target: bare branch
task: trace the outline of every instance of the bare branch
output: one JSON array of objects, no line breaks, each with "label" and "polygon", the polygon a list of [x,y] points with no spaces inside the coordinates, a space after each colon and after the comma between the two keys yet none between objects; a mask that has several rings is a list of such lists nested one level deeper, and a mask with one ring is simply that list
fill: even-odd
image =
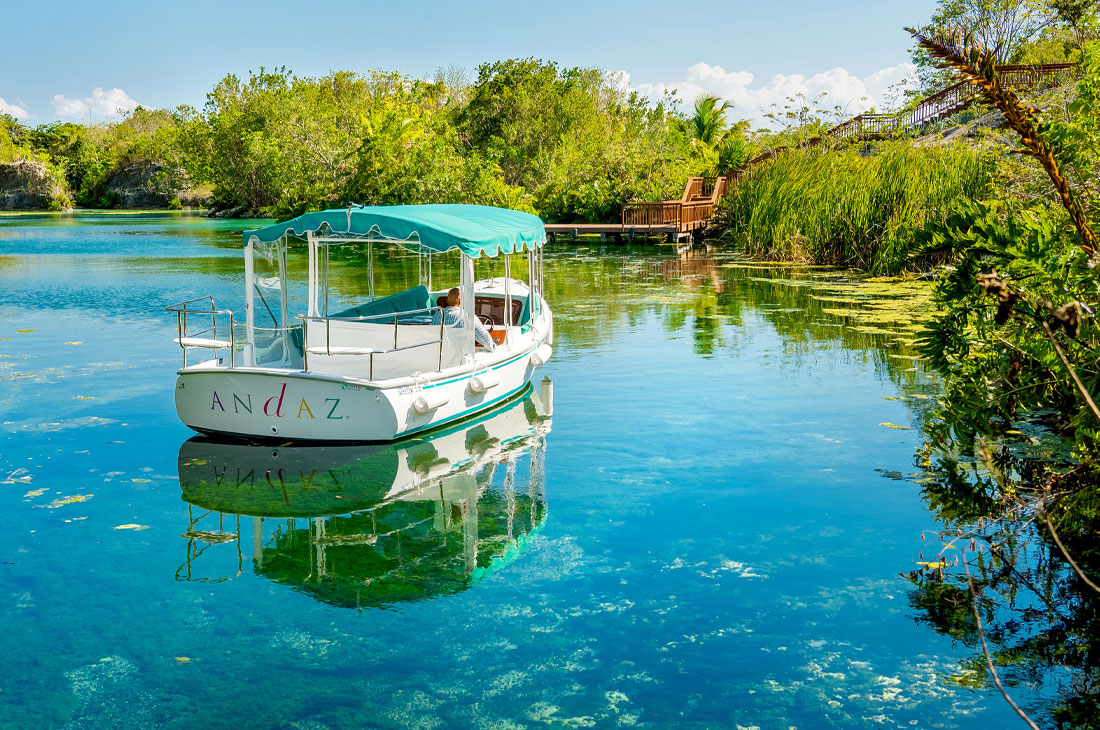
[{"label": "bare branch", "polygon": [[968,587],[971,594],[973,612],[981,645],[990,674],[996,686],[1006,701],[1027,724],[1033,730],[1039,730],[1038,726],[1030,718],[1010,697],[1004,687],[996,670],[987,644],[978,606],[978,594],[974,586],[965,553],[964,552],[962,563],[966,574]]},{"label": "bare branch", "polygon": [[1091,588],[1100,594],[1100,587],[1084,573],[1078,565],[1072,558],[1064,546],[1059,537],[1048,514],[1044,510],[1043,517],[1047,527],[1055,543],[1066,560],[1081,579]]},{"label": "bare branch", "polygon": [[1095,417],[1100,421],[1100,411],[1074,369],[1055,338],[1049,323],[1044,320],[1042,326],[1047,336],[1050,340],[1054,348],[1056,353],[1070,375],[1078,391],[1084,399]]}]

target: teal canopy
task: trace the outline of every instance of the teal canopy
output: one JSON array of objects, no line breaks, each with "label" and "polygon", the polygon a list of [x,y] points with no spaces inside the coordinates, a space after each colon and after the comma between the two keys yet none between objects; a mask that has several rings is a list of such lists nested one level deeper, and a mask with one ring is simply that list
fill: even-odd
[{"label": "teal canopy", "polygon": [[304,214],[288,221],[259,229],[247,230],[243,235],[245,246],[252,240],[270,244],[286,235],[304,237],[307,232],[340,236],[347,233],[349,239],[370,238],[412,242],[438,253],[457,250],[473,258],[532,250],[542,245],[547,240],[543,223],[537,216],[514,210],[487,206],[451,204],[354,207],[348,209],[335,209]]}]

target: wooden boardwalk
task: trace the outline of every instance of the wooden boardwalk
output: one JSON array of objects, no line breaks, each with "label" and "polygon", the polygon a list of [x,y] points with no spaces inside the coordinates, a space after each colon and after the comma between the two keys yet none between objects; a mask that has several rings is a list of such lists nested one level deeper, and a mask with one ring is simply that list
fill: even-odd
[{"label": "wooden boardwalk", "polygon": [[659,237],[670,241],[679,240],[691,236],[691,232],[682,232],[677,225],[672,223],[647,226],[638,225],[634,226],[628,226],[621,223],[591,224],[566,223],[568,224],[545,224],[545,229],[551,240],[566,239],[576,239],[582,236],[600,236],[601,241],[610,238],[616,241],[641,237]]},{"label": "wooden boardwalk", "polygon": [[[604,224],[548,224],[545,229],[552,237],[588,235],[614,236],[618,239],[637,236],[664,236],[668,241],[700,236],[709,224],[721,198],[760,165],[789,150],[811,148],[833,140],[869,140],[882,139],[904,132],[918,131],[928,124],[951,116],[965,109],[978,100],[981,91],[964,80],[926,98],[911,110],[894,114],[861,114],[799,145],[769,150],[723,176],[689,178],[680,200],[652,201],[633,201],[623,205],[620,222]],[[1047,64],[1028,66],[1005,65],[997,68],[998,79],[1004,86],[1020,90],[1031,88],[1054,76],[1062,75],[1075,68],[1077,64]]]}]

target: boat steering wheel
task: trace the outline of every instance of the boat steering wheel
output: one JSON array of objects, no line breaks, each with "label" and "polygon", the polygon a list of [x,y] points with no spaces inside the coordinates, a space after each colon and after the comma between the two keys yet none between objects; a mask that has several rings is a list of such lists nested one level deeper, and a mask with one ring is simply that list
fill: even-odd
[{"label": "boat steering wheel", "polygon": [[494,331],[495,327],[495,322],[491,315],[482,314],[478,316],[479,321],[487,327],[488,331],[490,332]]}]

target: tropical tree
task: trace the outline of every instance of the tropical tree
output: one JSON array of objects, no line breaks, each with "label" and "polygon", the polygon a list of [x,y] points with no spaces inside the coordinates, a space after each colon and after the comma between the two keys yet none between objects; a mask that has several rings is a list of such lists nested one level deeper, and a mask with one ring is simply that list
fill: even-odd
[{"label": "tropical tree", "polygon": [[748,121],[742,121],[725,131],[716,148],[717,154],[716,175],[724,175],[749,161],[751,155],[752,145],[746,135]]},{"label": "tropical tree", "polygon": [[723,101],[712,95],[704,95],[695,100],[692,115],[681,122],[685,133],[691,140],[697,152],[705,161],[704,166],[709,174],[723,175],[744,163],[749,158],[751,146],[746,136],[748,121],[741,121],[731,126],[727,126],[726,115],[734,107],[727,101]]},{"label": "tropical tree", "polygon": [[456,114],[457,126],[466,141],[464,155],[481,157],[487,164],[499,166],[505,184],[529,190],[540,215],[559,222],[617,219],[623,202],[636,197],[663,198],[678,193],[694,162],[688,136],[664,101],[654,104],[628,90],[597,69],[559,68],[556,64],[528,58],[510,60],[479,66],[477,81],[468,92],[469,103]]},{"label": "tropical tree", "polygon": [[1082,48],[1087,40],[1095,35],[1097,23],[1097,0],[1050,0],[1050,5],[1058,21],[1063,25],[1071,30],[1078,49]]},{"label": "tropical tree", "polygon": [[715,147],[726,131],[726,112],[733,107],[728,101],[719,103],[720,99],[715,96],[705,95],[696,99],[693,110],[693,114],[687,121],[692,138],[711,148]]},{"label": "tropical tree", "polygon": [[[1085,0],[937,0],[937,7],[922,31],[932,34],[939,34],[951,28],[966,28],[977,43],[992,52],[997,63],[1018,62],[1030,43],[1039,39],[1041,34],[1059,21],[1060,13],[1056,6],[1062,5],[1067,18],[1072,18],[1080,24],[1089,9],[1077,7],[1085,4]],[[951,74],[940,67],[921,44],[915,44],[909,53],[917,69],[918,85],[908,93],[918,97],[937,91],[952,81]]]},{"label": "tropical tree", "polygon": [[944,632],[962,638],[976,634],[981,653],[971,664],[970,683],[991,680],[1031,728],[1037,726],[1006,690],[1022,680],[1038,686],[1057,677],[1063,688],[1046,724],[1061,727],[1096,727],[1095,662],[1098,553],[1095,538],[1100,520],[1100,409],[1096,404],[1100,334],[1093,314],[1100,291],[1099,242],[1082,189],[1074,189],[1067,171],[1092,177],[1100,150],[1100,46],[1086,45],[1071,121],[1063,121],[1023,102],[998,82],[995,53],[960,29],[933,36],[911,31],[928,53],[977,88],[1019,139],[1019,152],[1045,173],[1053,194],[1043,201],[961,200],[945,220],[931,223],[916,235],[923,254],[935,252],[951,262],[940,271],[932,295],[938,311],[919,341],[925,363],[942,376],[943,393],[924,421],[925,445],[920,458],[928,473],[930,503],[947,522],[939,553],[920,564],[914,598],[932,615],[957,619],[942,622]]}]

